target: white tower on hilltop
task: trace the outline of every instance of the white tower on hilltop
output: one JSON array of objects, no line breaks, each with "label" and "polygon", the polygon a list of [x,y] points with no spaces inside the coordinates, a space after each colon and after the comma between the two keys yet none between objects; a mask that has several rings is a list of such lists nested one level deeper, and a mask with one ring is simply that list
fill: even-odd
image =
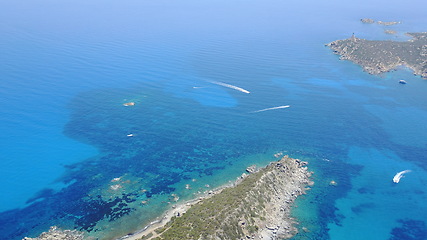
[{"label": "white tower on hilltop", "polygon": [[353,33],[350,39],[352,42],[356,42],[357,40],[357,38],[356,38],[354,33]]}]

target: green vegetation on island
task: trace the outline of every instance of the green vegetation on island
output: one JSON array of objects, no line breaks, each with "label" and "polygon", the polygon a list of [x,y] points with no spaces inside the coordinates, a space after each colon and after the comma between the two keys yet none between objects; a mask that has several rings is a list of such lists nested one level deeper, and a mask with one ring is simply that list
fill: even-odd
[{"label": "green vegetation on island", "polygon": [[399,66],[405,66],[413,70],[414,74],[427,79],[427,32],[422,33],[406,33],[413,38],[412,39],[404,42],[398,41],[375,41],[358,38],[353,35],[353,36],[347,39],[334,41],[325,45],[332,49],[334,53],[340,55],[340,59],[351,61],[362,66],[365,71],[371,74],[378,74],[396,69]]}]

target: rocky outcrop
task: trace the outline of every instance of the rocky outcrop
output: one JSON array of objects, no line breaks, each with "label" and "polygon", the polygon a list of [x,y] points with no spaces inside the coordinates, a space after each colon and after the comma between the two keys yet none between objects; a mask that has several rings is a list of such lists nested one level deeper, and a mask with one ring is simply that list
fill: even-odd
[{"label": "rocky outcrop", "polygon": [[360,22],[365,23],[372,24],[376,22],[372,19],[368,18],[364,18],[360,20],[362,21]]},{"label": "rocky outcrop", "polygon": [[391,21],[387,22],[381,21],[376,22],[381,25],[387,26],[399,24],[401,23],[397,21]]},{"label": "rocky outcrop", "polygon": [[256,172],[257,168],[256,170],[256,165],[252,165],[248,167],[247,166],[246,170],[248,173],[252,173]]},{"label": "rocky outcrop", "polygon": [[[380,25],[388,26],[393,25],[400,24],[400,22],[396,21],[377,21],[376,23]],[[375,20],[368,18],[363,18],[359,20],[363,23],[371,24],[375,23]]]},{"label": "rocky outcrop", "polygon": [[76,230],[63,230],[55,226],[52,226],[49,230],[48,232],[43,232],[40,236],[35,238],[30,238],[26,237],[22,240],[81,240],[85,239],[83,233]]},{"label": "rocky outcrop", "polygon": [[427,78],[427,58],[426,54],[427,42],[427,32],[422,33],[406,33],[413,38],[409,41],[404,42],[392,41],[375,41],[357,38],[354,35],[347,39],[334,41],[325,45],[332,49],[334,53],[340,55],[342,60],[349,60],[362,66],[365,71],[371,74],[378,74],[396,69],[399,66],[405,66],[413,70],[415,75],[418,75]]}]

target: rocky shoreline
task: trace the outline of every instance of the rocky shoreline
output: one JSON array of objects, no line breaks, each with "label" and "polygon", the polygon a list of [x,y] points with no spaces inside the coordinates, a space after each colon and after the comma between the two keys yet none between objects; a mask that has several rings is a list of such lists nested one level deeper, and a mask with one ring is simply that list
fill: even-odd
[{"label": "rocky shoreline", "polygon": [[407,42],[389,41],[375,41],[358,38],[354,35],[347,39],[334,41],[325,45],[332,49],[336,55],[340,55],[340,60],[349,60],[362,66],[365,71],[371,74],[379,74],[393,70],[400,66],[405,66],[413,70],[414,75],[418,75],[424,78],[427,78],[427,32],[421,33],[406,33],[413,38]]},{"label": "rocky shoreline", "polygon": [[22,240],[81,240],[88,239],[84,237],[84,233],[76,230],[64,230],[59,228],[55,226],[52,226],[49,230],[48,232],[43,232],[39,237],[33,238],[26,237]]}]

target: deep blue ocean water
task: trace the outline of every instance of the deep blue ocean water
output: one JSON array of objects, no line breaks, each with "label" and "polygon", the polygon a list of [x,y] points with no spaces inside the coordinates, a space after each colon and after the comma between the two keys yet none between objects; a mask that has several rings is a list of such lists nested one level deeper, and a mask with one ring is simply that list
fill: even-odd
[{"label": "deep blue ocean water", "polygon": [[[233,180],[253,164],[261,166],[275,159],[272,154],[280,152],[309,161],[315,185],[307,194],[299,199],[293,213],[299,221],[300,232],[294,239],[427,239],[427,193],[425,189],[427,182],[427,82],[404,68],[378,76],[369,75],[350,62],[340,60],[324,44],[356,34],[360,38],[406,41],[405,32],[427,31],[426,3],[422,1],[308,1],[288,2],[272,0],[264,1],[61,1],[38,0],[29,2],[0,0],[0,156],[2,183],[0,203],[0,239],[21,239],[25,236],[35,237],[53,225],[81,230],[98,239],[113,239],[140,229],[174,204],[174,196],[179,196],[181,201]],[[399,25],[387,27],[360,23],[364,17],[385,21],[402,21]],[[408,169],[412,170],[397,184],[392,183],[393,174]],[[212,83],[213,81],[231,84],[249,90],[249,94]],[[257,110],[284,105],[291,108],[252,113]],[[398,35],[386,35],[384,29],[398,30]],[[405,79],[409,84],[398,84],[398,79]],[[122,106],[128,102],[135,102],[134,106]],[[328,184],[333,180],[337,182],[336,187]]]}]

